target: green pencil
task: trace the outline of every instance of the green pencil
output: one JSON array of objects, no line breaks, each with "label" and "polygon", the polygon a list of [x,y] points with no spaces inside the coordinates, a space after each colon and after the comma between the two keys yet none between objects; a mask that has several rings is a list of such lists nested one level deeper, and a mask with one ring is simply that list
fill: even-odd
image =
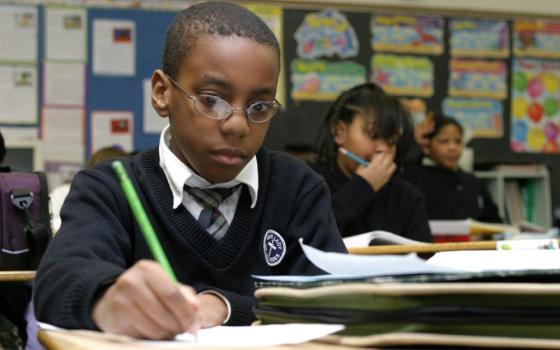
[{"label": "green pencil", "polygon": [[129,204],[135,218],[148,245],[155,259],[163,268],[172,280],[176,282],[177,280],[170,264],[162,248],[155,232],[149,220],[131,181],[121,161],[112,161],[112,167],[119,180],[122,189]]}]

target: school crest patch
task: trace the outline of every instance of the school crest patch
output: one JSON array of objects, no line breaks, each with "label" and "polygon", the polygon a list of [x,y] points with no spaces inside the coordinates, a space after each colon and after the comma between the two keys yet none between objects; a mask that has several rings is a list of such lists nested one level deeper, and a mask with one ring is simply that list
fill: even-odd
[{"label": "school crest patch", "polygon": [[286,246],[285,242],[283,238],[280,234],[273,230],[269,230],[264,234],[263,245],[263,249],[266,263],[270,266],[275,266],[279,264],[282,260],[286,252]]}]

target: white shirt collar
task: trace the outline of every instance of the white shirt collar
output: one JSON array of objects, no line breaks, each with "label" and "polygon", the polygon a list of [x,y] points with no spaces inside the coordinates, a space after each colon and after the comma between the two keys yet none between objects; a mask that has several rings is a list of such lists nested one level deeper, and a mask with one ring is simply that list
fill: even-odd
[{"label": "white shirt collar", "polygon": [[173,195],[173,208],[175,209],[182,203],[184,192],[184,184],[194,187],[231,187],[241,183],[247,185],[251,198],[251,208],[255,207],[257,200],[257,196],[259,183],[257,158],[254,156],[235,178],[229,182],[212,184],[197,174],[188,166],[178,159],[170,149],[170,145],[171,135],[169,129],[168,124],[161,133],[159,147],[160,166],[165,175]]}]

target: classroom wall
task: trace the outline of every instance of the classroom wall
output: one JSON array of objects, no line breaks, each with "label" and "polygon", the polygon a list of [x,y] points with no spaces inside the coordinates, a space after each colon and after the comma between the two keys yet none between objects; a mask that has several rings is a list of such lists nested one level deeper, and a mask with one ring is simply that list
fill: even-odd
[{"label": "classroom wall", "polygon": [[[131,122],[122,126],[123,130],[130,127],[133,136],[130,148],[137,150],[157,145],[159,133],[145,128],[143,118],[145,113],[143,83],[160,64],[161,47],[166,26],[176,10],[184,5],[184,1],[69,1],[65,3],[87,5],[86,19],[87,27],[85,42],[87,46],[86,55],[82,63],[85,84],[83,104],[75,107],[82,110],[82,128],[69,130],[68,135],[72,133],[80,135],[75,139],[82,143],[81,158],[86,160],[93,148],[93,135],[97,125],[94,121],[111,116],[111,113],[124,113],[121,120]],[[511,33],[512,20],[521,16],[535,16],[560,20],[560,2],[553,0],[533,0],[493,1],[399,0],[295,1],[266,1],[267,4],[283,6],[282,30],[284,55],[285,108],[272,122],[265,146],[274,149],[283,149],[289,144],[312,144],[331,100],[293,100],[289,93],[292,88],[290,64],[297,56],[297,44],[294,35],[307,14],[318,11],[328,6],[339,9],[355,28],[360,47],[359,52],[351,60],[358,62],[366,68],[368,78],[371,74],[370,60],[375,51],[371,49],[369,25],[372,13],[433,14],[441,16],[445,22],[444,40],[446,46],[442,55],[428,56],[435,68],[434,94],[426,100],[429,108],[435,110],[441,107],[440,102],[447,94],[447,80],[450,73],[447,64],[450,58],[448,43],[450,34],[446,26],[451,18],[477,18],[506,19]],[[132,21],[135,25],[135,72],[128,76],[95,73],[92,64],[94,57],[93,23],[98,19]],[[551,172],[553,208],[560,208],[560,159],[557,154],[525,153],[512,152],[510,145],[510,89],[508,88],[508,97],[502,101],[504,133],[501,138],[475,138],[470,145],[474,148],[476,167],[485,168],[498,163],[545,163]],[[0,3],[24,3],[38,8],[38,49],[37,70],[38,82],[37,89],[39,98],[36,123],[0,123],[0,128],[12,138],[40,136],[47,140],[44,126],[49,115],[43,110],[45,99],[45,63],[50,62],[45,51],[44,15],[47,8],[44,1],[31,1],[4,1]],[[47,170],[57,170],[64,161],[58,158],[50,161]],[[510,55],[504,61],[508,72],[511,72],[512,59]],[[55,146],[47,144],[45,149],[52,154]],[[88,6],[92,4],[111,4],[103,7]],[[511,74],[507,74],[507,84],[511,85]],[[50,1],[46,4],[63,3],[65,1]],[[254,4],[263,4],[258,1],[248,1]],[[337,58],[326,58],[334,63]],[[149,9],[142,6],[149,3]]]},{"label": "classroom wall", "polygon": [[[560,205],[560,159],[558,154],[545,154],[538,152],[514,152],[511,148],[511,92],[509,87],[512,83],[511,75],[513,58],[510,54],[507,58],[499,60],[505,64],[508,73],[506,79],[508,96],[499,103],[503,109],[503,136],[496,138],[476,137],[469,144],[475,151],[475,168],[484,170],[501,163],[538,163],[545,164],[550,172],[553,209]],[[296,144],[314,142],[308,130],[316,130],[321,127],[323,117],[330,102],[303,100],[293,101],[288,93],[286,113],[273,121],[267,143],[270,148],[281,148],[287,144]],[[360,46],[360,51],[352,60],[362,63],[368,70],[368,77],[371,73],[369,60],[376,52],[369,46],[369,21],[371,13],[386,13],[384,9],[365,10],[364,1],[351,1],[344,4],[342,8],[349,8],[342,11],[355,28],[359,42],[366,44]],[[441,111],[441,101],[448,96],[448,84],[450,73],[448,62],[452,57],[449,52],[449,31],[446,24],[444,36],[446,46],[443,55],[428,56],[434,67],[435,75],[434,94],[425,100],[430,110]],[[284,22],[285,67],[288,67],[296,55],[296,41],[293,35],[307,15],[318,11],[298,7],[285,9]],[[560,13],[560,5],[549,1],[546,8],[542,2],[530,10],[520,4],[508,6],[508,10],[535,12]],[[489,18],[479,14],[484,10],[480,7],[470,15],[440,14],[448,24],[451,19],[472,18]],[[286,68],[286,81],[287,91],[291,91],[290,69]],[[509,15],[499,19],[507,19],[510,33],[512,29],[512,20],[518,17]],[[428,8],[427,14],[440,13],[442,9]],[[426,2],[417,2],[405,1],[412,7]],[[399,12],[395,9],[392,13],[410,14],[410,10]],[[401,5],[405,2],[394,1],[391,5]]]},{"label": "classroom wall", "polygon": [[384,8],[403,9],[407,10],[412,9],[434,12],[441,12],[449,14],[475,14],[494,15],[501,17],[512,15],[519,15],[556,16],[560,16],[560,5],[554,0],[535,0],[531,1],[521,0],[509,0],[506,2],[500,0],[392,0],[302,0],[269,0],[268,3],[279,3],[286,7],[305,7],[322,6],[320,7],[332,6],[366,10]]}]

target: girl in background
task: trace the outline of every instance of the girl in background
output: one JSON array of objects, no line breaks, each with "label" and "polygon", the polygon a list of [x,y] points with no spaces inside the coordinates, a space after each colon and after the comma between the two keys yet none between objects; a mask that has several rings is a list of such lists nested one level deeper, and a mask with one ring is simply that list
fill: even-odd
[{"label": "girl in background", "polygon": [[433,119],[433,128],[431,132],[425,135],[426,145],[423,149],[425,153],[433,162],[433,166],[424,165],[405,168],[405,177],[411,182],[424,194],[427,204],[429,218],[433,220],[454,220],[470,218],[487,222],[501,222],[497,208],[483,183],[473,175],[460,170],[458,163],[464,148],[463,139],[464,133],[461,125],[453,118],[442,115],[436,115]]},{"label": "girl in background", "polygon": [[334,213],[342,236],[348,236],[375,230],[388,231],[409,239],[428,242],[432,241],[424,199],[417,189],[397,175],[397,164],[404,150],[404,146],[412,139],[412,126],[407,113],[396,98],[389,96],[377,84],[365,83],[343,92],[329,109],[317,143],[318,149],[318,160],[310,165],[314,170],[325,178],[331,192]]}]

